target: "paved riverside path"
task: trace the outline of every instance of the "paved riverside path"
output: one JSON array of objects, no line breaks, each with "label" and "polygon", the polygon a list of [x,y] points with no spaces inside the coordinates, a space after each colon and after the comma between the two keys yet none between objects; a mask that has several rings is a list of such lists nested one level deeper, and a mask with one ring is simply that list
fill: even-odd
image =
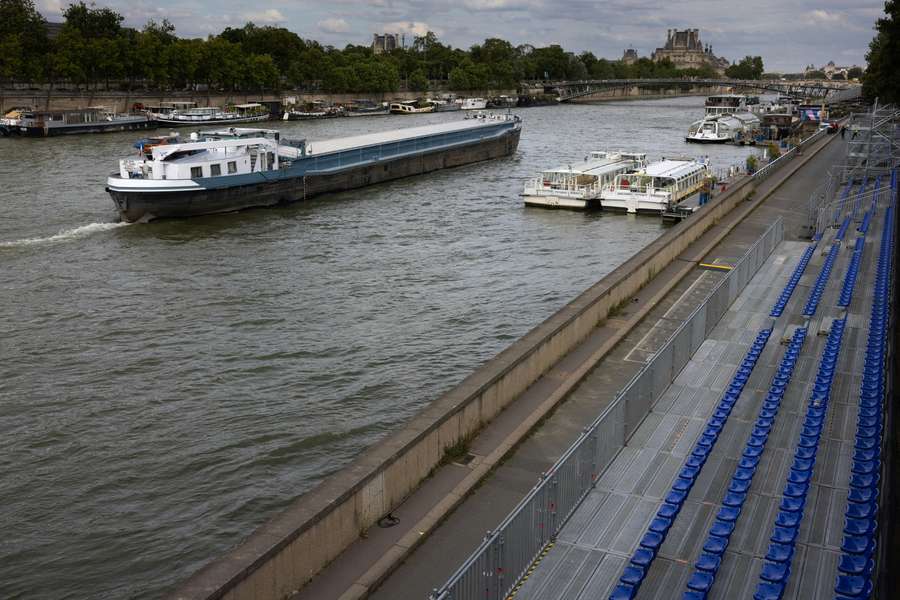
[{"label": "paved riverside path", "polygon": [[[397,544],[406,544],[418,534],[407,525],[418,522],[434,505],[453,500],[446,496],[485,456],[490,453],[604,341],[649,307],[649,312],[601,362],[586,376],[559,407],[489,475],[435,531],[415,548],[402,565],[391,573],[369,597],[381,600],[425,600],[432,589],[442,584],[479,544],[486,531],[495,528],[579,434],[602,410],[679,325],[698,306],[725,273],[697,268],[697,262],[733,264],[762,234],[777,216],[784,216],[786,240],[797,242],[806,222],[805,212],[809,193],[817,187],[828,167],[843,159],[845,149],[837,139],[826,146],[709,252],[705,250],[724,224],[714,226],[639,292],[634,302],[604,324],[493,421],[470,443],[469,452],[475,457],[466,465],[450,464],[439,470],[393,514],[401,520],[396,526],[383,529],[375,527],[340,556],[295,597],[303,600],[362,597],[367,587],[375,584],[366,573],[380,562],[393,560]],[[757,197],[772,189],[783,175],[778,172],[757,190]],[[669,293],[660,295],[666,280],[687,273]],[[739,211],[738,207],[726,221]]]}]

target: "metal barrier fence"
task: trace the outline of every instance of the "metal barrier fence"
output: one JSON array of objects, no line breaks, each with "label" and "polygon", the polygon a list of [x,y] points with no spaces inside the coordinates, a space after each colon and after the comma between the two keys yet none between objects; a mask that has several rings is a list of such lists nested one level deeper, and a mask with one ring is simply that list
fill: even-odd
[{"label": "metal barrier fence", "polygon": [[648,413],[653,405],[684,367],[737,297],[784,236],[783,220],[780,216],[734,266],[704,301],[640,370],[602,413],[578,438],[495,530],[488,533],[481,544],[445,584],[430,595],[430,600],[503,600],[550,541],[554,539],[568,519],[595,485],[601,472],[609,465]]},{"label": "metal barrier fence", "polygon": [[801,150],[827,134],[826,129],[821,129],[809,137],[803,140],[797,145],[793,147],[773,161],[769,163],[764,167],[755,172],[752,176],[760,182],[769,176],[797,154]]}]

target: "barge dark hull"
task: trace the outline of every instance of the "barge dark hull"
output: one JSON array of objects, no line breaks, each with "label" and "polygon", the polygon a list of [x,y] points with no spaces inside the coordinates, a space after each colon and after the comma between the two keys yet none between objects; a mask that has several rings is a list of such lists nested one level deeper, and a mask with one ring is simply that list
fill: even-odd
[{"label": "barge dark hull", "polygon": [[5,126],[8,130],[8,135],[13,136],[36,137],[53,137],[62,135],[96,133],[102,133],[154,129],[158,127],[157,121],[149,120],[123,123],[119,122],[101,122],[43,128],[37,127]]},{"label": "barge dark hull", "polygon": [[518,145],[521,129],[517,127],[500,136],[450,148],[368,163],[329,173],[313,173],[261,183],[223,188],[172,192],[127,192],[108,189],[123,219],[128,222],[147,221],[160,218],[178,218],[236,211],[249,208],[273,206],[297,202],[323,194],[344,191],[435,171],[508,156],[514,153]]}]

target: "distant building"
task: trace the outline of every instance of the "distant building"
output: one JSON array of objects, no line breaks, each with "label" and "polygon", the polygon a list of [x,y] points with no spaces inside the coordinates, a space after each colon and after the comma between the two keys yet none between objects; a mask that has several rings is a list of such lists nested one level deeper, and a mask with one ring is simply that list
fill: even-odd
[{"label": "distant building", "polygon": [[825,66],[818,68],[811,64],[806,67],[805,74],[808,74],[815,71],[820,71],[824,73],[827,79],[832,79],[837,75],[843,75],[842,79],[849,79],[849,71],[857,65],[849,66],[837,66],[834,61],[829,61]]},{"label": "distant building", "polygon": [[630,48],[625,50],[623,55],[622,62],[627,65],[635,64],[639,59],[636,49]]},{"label": "distant building", "polygon": [[403,46],[402,45],[400,34],[394,34],[387,33],[383,34],[373,34],[372,50],[375,54],[388,53]]},{"label": "distant building", "polygon": [[726,59],[714,56],[711,44],[704,46],[700,38],[699,29],[675,30],[669,29],[666,45],[658,49],[652,54],[652,58],[656,63],[668,58],[678,69],[696,69],[706,66],[713,68],[722,76],[730,63]]}]

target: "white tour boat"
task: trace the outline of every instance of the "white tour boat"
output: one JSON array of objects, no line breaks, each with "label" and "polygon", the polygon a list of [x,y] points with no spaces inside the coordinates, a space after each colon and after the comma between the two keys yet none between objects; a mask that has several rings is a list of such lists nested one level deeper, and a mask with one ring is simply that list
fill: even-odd
[{"label": "white tour boat", "polygon": [[705,113],[710,116],[715,115],[728,115],[740,112],[747,112],[760,103],[758,97],[735,94],[723,94],[708,97],[705,103]]},{"label": "white tour boat", "polygon": [[703,119],[695,122],[690,126],[686,138],[686,142],[699,143],[753,143],[756,135],[761,131],[761,119],[756,115],[749,112],[740,112],[728,115],[708,115]]},{"label": "white tour boat", "polygon": [[487,108],[487,100],[484,98],[465,98],[463,99],[457,99],[456,101],[460,106],[461,110],[483,110]]},{"label": "white tour boat", "polygon": [[152,113],[157,122],[162,125],[173,126],[201,126],[231,124],[267,121],[270,117],[269,110],[258,103],[246,103],[232,106],[226,109],[218,107],[206,107],[176,108],[164,113]]},{"label": "white tour boat", "polygon": [[589,154],[581,164],[567,165],[545,171],[538,176],[526,182],[522,195],[526,206],[550,208],[585,209],[594,204],[599,208],[600,191],[611,184],[617,175],[636,171],[646,165],[646,154],[596,151]]},{"label": "white tour boat", "polygon": [[630,213],[645,212],[660,213],[700,190],[709,176],[708,164],[690,159],[664,159],[649,165],[638,172],[617,175],[614,181],[601,192],[601,205],[604,210],[616,210]]}]

